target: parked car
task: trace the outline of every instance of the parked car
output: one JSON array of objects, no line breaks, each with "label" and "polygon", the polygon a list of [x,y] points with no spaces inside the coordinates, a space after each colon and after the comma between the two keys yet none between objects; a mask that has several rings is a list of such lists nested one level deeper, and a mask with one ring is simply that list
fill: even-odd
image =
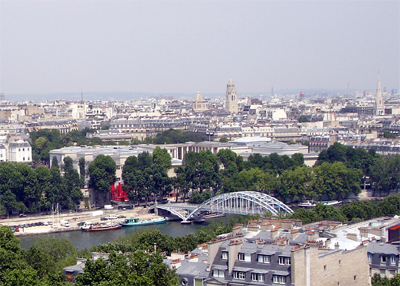
[{"label": "parked car", "polygon": [[109,219],[105,217],[101,217],[102,222],[103,221],[107,220]]},{"label": "parked car", "polygon": [[5,216],[0,216],[0,219],[7,219],[7,217]]},{"label": "parked car", "polygon": [[117,219],[118,218],[126,218],[126,216],[122,215],[118,215]]},{"label": "parked car", "polygon": [[22,213],[18,215],[20,216],[18,217],[26,217],[26,215]]}]

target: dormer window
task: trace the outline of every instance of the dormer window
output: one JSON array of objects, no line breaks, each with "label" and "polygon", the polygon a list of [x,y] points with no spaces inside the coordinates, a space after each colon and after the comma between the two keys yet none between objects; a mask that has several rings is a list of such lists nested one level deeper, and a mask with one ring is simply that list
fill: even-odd
[{"label": "dormer window", "polygon": [[271,256],[267,255],[260,255],[262,254],[258,255],[257,260],[260,263],[270,263],[271,261]]},{"label": "dormer window", "polygon": [[291,258],[289,257],[279,257],[279,264],[282,265],[290,265],[291,263]]},{"label": "dormer window", "polygon": [[221,258],[225,260],[229,259],[228,258],[228,252],[224,251],[222,251],[222,257]]},{"label": "dormer window", "polygon": [[244,253],[239,253],[238,256],[238,260],[240,261],[251,262],[251,255],[247,253],[246,254]]},{"label": "dormer window", "polygon": [[238,260],[240,261],[244,261],[245,259],[245,254],[243,253],[239,253],[238,256]]}]

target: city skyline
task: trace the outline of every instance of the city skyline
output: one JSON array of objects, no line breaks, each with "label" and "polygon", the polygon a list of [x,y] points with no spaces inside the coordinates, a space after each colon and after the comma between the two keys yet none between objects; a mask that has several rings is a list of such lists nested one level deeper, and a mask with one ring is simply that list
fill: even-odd
[{"label": "city skyline", "polygon": [[[204,2],[158,1],[55,1],[15,1],[1,0],[0,5],[0,92],[10,95],[20,94],[93,93],[192,94],[224,94],[227,80],[234,79],[239,96],[248,93],[263,93],[268,96],[272,87],[276,90],[292,90],[319,89],[323,90],[346,89],[349,84],[350,90],[375,90],[379,70],[382,86],[390,90],[399,88],[399,1],[269,1],[255,2],[237,1],[233,2],[217,1]],[[39,96],[30,100],[41,100]]]}]

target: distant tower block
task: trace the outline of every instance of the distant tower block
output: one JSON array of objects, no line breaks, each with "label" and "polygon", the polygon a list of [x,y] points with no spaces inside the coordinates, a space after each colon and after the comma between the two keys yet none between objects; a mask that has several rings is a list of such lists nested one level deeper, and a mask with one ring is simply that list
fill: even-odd
[{"label": "distant tower block", "polygon": [[5,97],[4,93],[0,93],[0,100],[4,100],[5,98]]},{"label": "distant tower block", "polygon": [[376,97],[375,114],[378,115],[384,115],[384,106],[382,94],[381,90],[380,77],[378,74],[378,80],[377,84]]},{"label": "distant tower block", "polygon": [[304,95],[304,93],[302,92],[300,92],[299,97],[299,101],[303,101]]},{"label": "distant tower block", "polygon": [[226,112],[231,113],[237,113],[238,111],[238,103],[237,96],[235,88],[235,85],[232,79],[230,79],[227,85],[226,98],[225,108]]}]

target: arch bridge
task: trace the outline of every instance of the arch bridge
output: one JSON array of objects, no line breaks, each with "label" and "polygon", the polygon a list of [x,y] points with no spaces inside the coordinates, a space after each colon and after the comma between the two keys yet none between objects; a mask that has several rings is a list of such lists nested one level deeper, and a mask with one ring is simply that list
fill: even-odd
[{"label": "arch bridge", "polygon": [[[273,216],[277,216],[280,212],[284,214],[292,214],[293,210],[283,203],[275,198],[263,193],[250,191],[226,193],[211,198],[199,205],[197,204],[175,204],[157,205],[157,208],[166,210],[182,219],[184,221],[201,218],[202,215],[198,213],[207,211],[209,212],[248,215],[249,214],[255,215],[258,214],[262,216],[267,212],[270,212]],[[186,216],[182,214],[182,210],[188,211]]]}]

